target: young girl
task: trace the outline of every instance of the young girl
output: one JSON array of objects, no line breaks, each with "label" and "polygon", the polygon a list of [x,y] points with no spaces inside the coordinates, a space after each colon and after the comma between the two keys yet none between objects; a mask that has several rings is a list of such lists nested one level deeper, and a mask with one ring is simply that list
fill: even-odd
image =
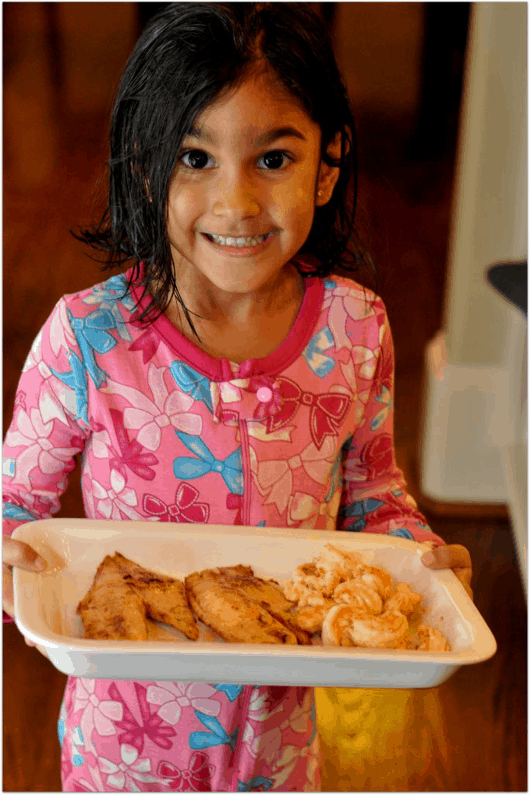
[{"label": "young girl", "polygon": [[[98,228],[80,233],[83,241],[108,254],[109,264],[128,263],[129,269],[88,290],[61,298],[36,339],[19,383],[14,418],[5,440],[4,535],[23,522],[52,517],[80,452],[86,517],[113,520],[146,520],[378,532],[432,542],[435,566],[454,567],[468,583],[470,558],[462,548],[444,547],[419,514],[395,464],[392,431],[393,348],[384,305],[377,296],[342,274],[349,270],[366,277],[370,262],[353,247],[356,173],[354,124],[343,84],[320,20],[304,4],[186,3],[171,5],[146,27],[125,69],[112,114],[109,206]],[[319,789],[320,764],[313,689],[69,678],[59,721],[64,791],[136,792],[285,790],[308,791]],[[30,569],[38,564],[33,549],[5,538],[4,606],[13,615],[9,570],[16,564]]]}]

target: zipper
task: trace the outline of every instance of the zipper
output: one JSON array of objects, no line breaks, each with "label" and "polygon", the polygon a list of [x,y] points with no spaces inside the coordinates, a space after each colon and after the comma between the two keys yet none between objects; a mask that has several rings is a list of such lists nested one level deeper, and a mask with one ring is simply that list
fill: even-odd
[{"label": "zipper", "polygon": [[250,521],[250,510],[252,483],[250,469],[249,442],[249,438],[246,421],[241,419],[239,423],[241,442],[241,453],[243,480],[243,491],[242,500],[241,525],[249,525]]},{"label": "zipper", "polygon": [[239,723],[239,730],[233,756],[233,771],[232,791],[237,793],[238,789],[239,763],[239,758],[243,742],[247,719],[248,710],[254,687],[253,685],[247,685],[243,687],[245,691],[244,696],[241,719]]}]

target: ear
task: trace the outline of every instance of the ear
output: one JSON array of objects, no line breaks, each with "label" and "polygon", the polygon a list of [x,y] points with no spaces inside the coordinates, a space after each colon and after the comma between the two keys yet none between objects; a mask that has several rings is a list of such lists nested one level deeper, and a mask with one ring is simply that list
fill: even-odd
[{"label": "ear", "polygon": [[[324,160],[321,160],[317,182],[316,200],[315,202],[317,206],[322,206],[326,204],[330,201],[333,191],[339,177],[340,171],[339,167],[331,166],[327,164]],[[342,135],[339,131],[333,140],[327,148],[327,152],[334,160],[340,160]]]}]

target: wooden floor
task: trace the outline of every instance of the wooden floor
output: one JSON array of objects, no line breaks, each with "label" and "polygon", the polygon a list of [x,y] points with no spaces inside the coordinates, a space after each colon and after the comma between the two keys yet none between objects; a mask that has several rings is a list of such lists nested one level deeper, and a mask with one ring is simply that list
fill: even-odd
[{"label": "wooden floor", "polygon": [[[325,758],[324,785],[327,791],[526,791],[527,732],[526,606],[507,517],[478,509],[442,517],[434,510],[425,511],[430,524],[446,541],[465,544],[473,557],[475,602],[497,638],[498,653],[486,663],[461,669],[446,683],[434,690],[416,692],[401,735],[394,737],[386,764],[364,770],[354,749],[356,737],[348,725],[348,692],[336,696],[336,730],[323,734]],[[90,218],[99,196],[94,186],[104,155],[105,103],[70,103],[64,100],[68,75],[55,72],[39,37],[26,25],[22,30],[11,17],[6,32],[5,106],[4,279],[4,428],[10,419],[17,380],[32,340],[61,294],[87,287],[101,277],[98,269],[68,232],[69,228]],[[363,158],[361,212],[368,240],[382,275],[382,293],[388,308],[396,345],[396,446],[399,463],[406,473],[412,494],[421,500],[416,477],[422,398],[422,360],[425,344],[440,327],[454,158],[451,151],[434,162],[405,160],[402,142],[393,127],[373,126],[365,119],[362,134]],[[36,650],[27,647],[14,626],[4,627],[3,715],[4,719],[3,790],[9,792],[60,792],[59,749],[55,728],[65,680]],[[78,484],[75,478],[60,515],[82,516]],[[382,709],[401,709],[398,694],[381,700]],[[90,85],[90,75],[75,74],[82,85]],[[108,74],[109,92],[116,74]],[[22,7],[54,4],[13,4]]]}]

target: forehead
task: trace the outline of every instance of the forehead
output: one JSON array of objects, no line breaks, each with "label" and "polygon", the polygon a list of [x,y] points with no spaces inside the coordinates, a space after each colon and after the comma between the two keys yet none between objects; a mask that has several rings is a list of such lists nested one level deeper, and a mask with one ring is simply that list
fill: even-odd
[{"label": "forehead", "polygon": [[288,136],[313,144],[320,140],[320,128],[309,116],[294,96],[270,73],[261,73],[246,78],[236,87],[223,94],[196,117],[190,134],[200,137],[213,143],[234,137],[247,139],[256,145],[267,144],[274,138]]}]

